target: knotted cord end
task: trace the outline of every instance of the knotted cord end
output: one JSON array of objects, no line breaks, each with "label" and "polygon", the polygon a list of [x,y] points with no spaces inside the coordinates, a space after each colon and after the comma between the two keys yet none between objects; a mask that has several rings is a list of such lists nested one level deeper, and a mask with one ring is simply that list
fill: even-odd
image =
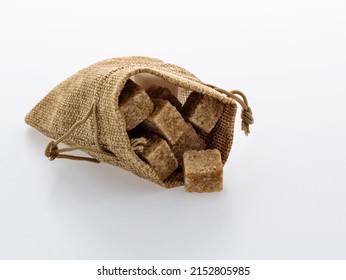
[{"label": "knotted cord end", "polygon": [[58,151],[58,147],[55,142],[56,141],[53,141],[49,142],[46,148],[44,153],[47,158],[48,156],[49,160],[53,160],[58,157],[59,153]]},{"label": "knotted cord end", "polygon": [[[244,93],[238,90],[233,90],[229,92],[228,96],[239,103],[242,107],[241,117],[242,121],[241,128],[247,136],[250,132],[250,130],[249,126],[253,124],[254,120],[252,115],[252,111],[250,107],[248,106],[248,102],[246,97]],[[237,96],[236,95],[240,95],[240,98]]]},{"label": "knotted cord end", "polygon": [[62,158],[74,160],[78,160],[99,163],[100,161],[92,157],[77,156],[64,154],[61,153],[77,150],[81,150],[93,152],[99,152],[92,149],[92,148],[81,146],[74,146],[66,148],[59,149],[57,145],[66,139],[69,135],[75,131],[75,129],[87,121],[89,117],[93,114],[94,120],[95,129],[94,138],[97,145],[99,149],[102,149],[101,145],[99,144],[97,134],[98,130],[98,126],[96,116],[96,106],[94,102],[86,116],[82,119],[78,121],[63,135],[58,139],[54,141],[49,142],[44,152],[45,156],[52,160],[56,158]]},{"label": "knotted cord end", "polygon": [[252,115],[252,111],[250,107],[249,106],[246,110],[244,109],[242,110],[241,115],[242,122],[241,127],[241,128],[244,132],[246,136],[247,135],[250,133],[250,128],[249,128],[254,122],[253,116]]}]

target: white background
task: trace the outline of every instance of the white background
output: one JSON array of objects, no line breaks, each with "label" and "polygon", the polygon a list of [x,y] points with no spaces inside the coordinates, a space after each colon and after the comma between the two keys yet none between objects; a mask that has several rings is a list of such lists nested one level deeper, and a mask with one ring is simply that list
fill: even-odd
[{"label": "white background", "polygon": [[[1,127],[0,148],[0,259],[346,259],[346,147],[345,111],[346,77],[346,16],[345,1],[303,1],[157,1],[12,1],[0,1],[0,57]],[[236,121],[235,138],[230,157],[224,169],[224,192],[208,194],[185,193],[183,188],[167,190],[110,165],[57,160],[51,163],[42,155],[48,139],[24,123],[24,118],[31,108],[56,85],[80,69],[102,59],[131,55],[143,55],[159,58],[186,68],[204,81],[228,89],[239,89],[246,92],[256,120],[248,138],[241,133],[239,112]]]}]

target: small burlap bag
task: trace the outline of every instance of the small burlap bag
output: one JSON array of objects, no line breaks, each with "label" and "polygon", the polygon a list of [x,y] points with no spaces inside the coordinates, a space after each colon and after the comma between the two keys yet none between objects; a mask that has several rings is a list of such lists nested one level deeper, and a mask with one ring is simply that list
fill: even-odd
[{"label": "small burlap bag", "polygon": [[[97,162],[105,162],[120,167],[166,188],[183,185],[183,176],[181,171],[177,170],[165,181],[160,180],[158,176],[152,168],[135,154],[133,144],[129,139],[124,119],[118,108],[118,98],[125,84],[128,79],[145,73],[153,77],[160,78],[178,88],[178,98],[181,102],[185,101],[189,93],[193,91],[210,96],[217,99],[225,104],[224,111],[215,128],[207,135],[202,135],[207,144],[207,148],[217,148],[221,153],[223,162],[226,162],[232,145],[235,116],[237,107],[235,101],[239,103],[243,108],[241,116],[242,120],[242,129],[249,134],[249,124],[253,123],[251,110],[248,106],[245,96],[239,91],[230,92],[202,82],[186,70],[174,65],[165,63],[159,60],[145,57],[125,57],[105,60],[81,70],[57,86],[34,107],[24,119],[27,123],[50,138],[57,139],[49,143],[45,151],[45,155],[52,160],[56,158],[64,158]],[[92,157],[86,157],[69,155],[64,153],[79,149]],[[67,144],[67,148],[58,148],[59,143]]]}]

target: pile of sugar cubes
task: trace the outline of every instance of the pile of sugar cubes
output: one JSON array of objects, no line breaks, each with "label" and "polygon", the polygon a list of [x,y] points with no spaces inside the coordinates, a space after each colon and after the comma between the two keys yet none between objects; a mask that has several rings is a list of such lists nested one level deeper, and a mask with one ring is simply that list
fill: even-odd
[{"label": "pile of sugar cubes", "polygon": [[133,150],[140,158],[152,167],[162,181],[166,180],[177,168],[181,168],[184,176],[185,190],[191,192],[209,192],[222,190],[223,168],[220,151],[216,149],[206,149],[207,145],[200,135],[210,133],[223,113],[224,104],[214,98],[195,92],[191,92],[183,105],[169,89],[155,84],[145,90],[129,78],[119,97],[119,109],[125,120],[127,132],[131,141],[144,140],[143,148]]}]

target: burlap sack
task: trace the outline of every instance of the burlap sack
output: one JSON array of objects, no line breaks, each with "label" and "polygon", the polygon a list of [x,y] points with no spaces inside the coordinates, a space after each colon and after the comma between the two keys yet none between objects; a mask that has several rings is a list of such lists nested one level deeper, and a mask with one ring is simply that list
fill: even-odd
[{"label": "burlap sack", "polygon": [[[249,131],[249,126],[253,121],[251,111],[243,94],[238,91],[229,92],[210,85],[205,84],[188,71],[175,65],[165,63],[159,60],[145,57],[125,57],[105,60],[92,65],[78,72],[57,86],[30,111],[25,120],[28,124],[49,137],[56,140],[49,143],[45,152],[46,156],[52,160],[56,158],[63,158],[104,162],[120,167],[166,188],[183,185],[183,178],[181,170],[176,170],[166,181],[161,181],[154,171],[134,153],[126,131],[124,119],[118,108],[118,98],[127,80],[141,73],[146,73],[151,76],[160,78],[178,88],[178,99],[184,103],[190,91],[194,91],[211,96],[221,101],[226,105],[223,113],[215,128],[207,135],[202,136],[206,141],[209,148],[217,148],[221,153],[223,162],[226,162],[232,145],[235,116],[237,107],[234,101],[239,102],[242,106],[242,128],[247,135]],[[88,158],[63,154],[78,149],[88,154],[93,158]],[[58,145],[60,141],[70,147],[59,149]]]}]

